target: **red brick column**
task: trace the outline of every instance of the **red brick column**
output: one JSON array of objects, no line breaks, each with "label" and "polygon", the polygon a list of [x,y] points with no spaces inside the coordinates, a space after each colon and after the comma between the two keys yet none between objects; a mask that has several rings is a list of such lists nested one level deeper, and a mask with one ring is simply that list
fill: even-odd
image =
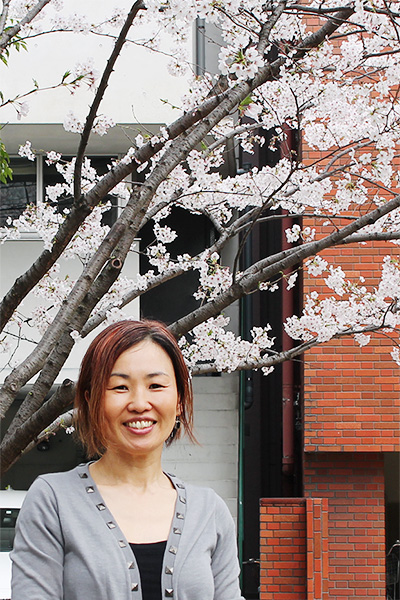
[{"label": "red brick column", "polygon": [[324,497],[328,500],[329,512],[329,555],[330,579],[329,600],[349,600],[353,598],[380,600],[385,600],[385,519],[383,455],[378,453],[311,453],[305,455],[304,474],[304,492],[306,496]]},{"label": "red brick column", "polygon": [[260,600],[328,600],[328,577],[327,500],[315,498],[284,498],[282,499],[262,499],[260,503],[260,518],[261,522],[260,541]]},{"label": "red brick column", "polygon": [[319,498],[306,498],[306,505],[307,543],[307,600],[317,600],[328,598],[329,585],[328,522],[328,500]]}]

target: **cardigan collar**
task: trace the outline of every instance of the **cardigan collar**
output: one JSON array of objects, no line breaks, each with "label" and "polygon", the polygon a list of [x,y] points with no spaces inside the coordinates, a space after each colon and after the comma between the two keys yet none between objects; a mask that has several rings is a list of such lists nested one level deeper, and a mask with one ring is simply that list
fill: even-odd
[{"label": "cardigan collar", "polygon": [[[89,471],[89,463],[83,463],[77,467],[77,474],[80,480],[83,492],[90,500],[93,506],[93,510],[101,517],[105,527],[114,538],[116,544],[121,552],[121,561],[124,561],[132,595],[132,600],[142,600],[142,593],[139,569],[133,551],[103,499]],[[174,514],[164,555],[161,578],[162,592],[162,598],[174,598],[174,566],[185,522],[186,512],[186,489],[184,483],[172,473],[165,473],[170,480],[177,493]]]}]

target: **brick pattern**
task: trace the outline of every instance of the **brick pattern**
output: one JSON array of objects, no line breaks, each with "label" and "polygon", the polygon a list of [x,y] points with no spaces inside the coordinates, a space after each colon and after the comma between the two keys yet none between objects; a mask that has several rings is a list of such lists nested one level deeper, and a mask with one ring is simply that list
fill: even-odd
[{"label": "brick pattern", "polygon": [[326,345],[307,353],[305,373],[304,428],[304,447],[306,451],[375,451],[400,451],[400,370],[389,355],[388,341],[374,340],[367,347],[359,348],[353,340],[347,339],[333,341]]},{"label": "brick pattern", "polygon": [[306,505],[307,545],[307,600],[322,600],[328,598],[329,586],[329,562],[328,529],[328,500],[320,498],[306,498]]},{"label": "brick pattern", "polygon": [[384,475],[383,456],[376,453],[311,453],[304,456],[304,496],[324,498],[328,501],[329,511],[329,561],[330,575],[329,600],[349,600],[353,598],[385,600],[385,526]]},{"label": "brick pattern", "polygon": [[[400,369],[392,359],[390,354],[393,344],[387,336],[378,334],[372,338],[370,344],[361,348],[353,339],[343,338],[312,349],[306,355],[304,375],[304,445],[306,451],[400,451]],[[331,249],[321,254],[331,264],[342,264],[348,276],[356,279],[361,275],[365,276],[367,288],[378,284],[382,259],[391,249],[378,244],[371,244],[362,248],[343,248]],[[305,275],[304,280],[305,295],[315,290],[321,295],[327,294],[322,281]]]},{"label": "brick pattern", "polygon": [[326,499],[312,498],[284,498],[282,499],[261,499],[260,504],[260,600],[328,600],[328,529],[327,524],[328,508]]}]

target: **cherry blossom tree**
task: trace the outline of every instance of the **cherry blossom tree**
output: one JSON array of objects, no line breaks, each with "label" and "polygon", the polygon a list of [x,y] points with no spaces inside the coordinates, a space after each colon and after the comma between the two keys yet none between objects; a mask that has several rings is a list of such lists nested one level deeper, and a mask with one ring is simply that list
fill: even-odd
[{"label": "cherry blossom tree", "polygon": [[[29,207],[1,230],[2,240],[18,238],[22,231],[35,231],[43,241],[43,251],[25,273],[16,273],[17,280],[1,301],[1,348],[11,356],[17,335],[24,335],[23,301],[29,293],[52,299],[52,310],[38,310],[28,318],[42,334],[28,357],[13,366],[0,391],[2,418],[24,385],[34,382],[2,441],[2,470],[6,470],[28,448],[61,425],[71,424],[64,412],[71,404],[75,384],[67,379],[49,399],[45,399],[75,344],[94,330],[122,317],[121,308],[167,281],[192,270],[198,276],[198,307],[170,325],[194,374],[260,368],[267,375],[276,364],[298,357],[311,347],[342,336],[354,336],[360,345],[366,345],[373,334],[382,330],[393,339],[393,359],[400,365],[398,338],[400,285],[400,263],[396,252],[400,236],[400,198],[395,164],[400,140],[398,85],[400,78],[400,14],[397,3],[386,0],[267,1],[255,0],[137,0],[129,10],[112,11],[108,20],[94,25],[82,15],[70,15],[60,0],[3,0],[0,18],[0,52],[5,63],[11,53],[28,46],[33,38],[60,31],[114,37],[115,45],[102,74],[97,75],[83,57],[79,68],[60,75],[53,87],[90,85],[94,97],[85,121],[70,113],[65,116],[64,129],[77,134],[76,158],[67,162],[55,147],[47,149],[47,158],[63,177],[63,182],[47,189],[45,201]],[[106,174],[99,176],[86,155],[90,135],[104,135],[117,124],[99,110],[123,46],[132,52],[139,43],[151,53],[159,52],[158,31],[170,35],[170,71],[187,80],[187,89],[174,121],[166,124],[156,135],[137,135],[123,158],[112,161]],[[251,330],[251,342],[230,331],[225,309],[248,294],[271,294],[279,286],[292,288],[301,269],[325,284],[325,294],[314,292],[305,299],[303,313],[289,317],[282,326],[295,342],[290,350],[277,350],[269,322]],[[372,288],[346,274],[344,265],[330,264],[320,254],[325,249],[350,244],[366,247],[373,241],[386,242],[387,254],[383,257],[380,281]],[[215,240],[196,255],[173,255],[167,248],[177,235],[167,223],[174,206],[207,217],[215,232]],[[187,42],[197,17],[220,30],[219,74],[194,75]],[[240,256],[247,238],[257,223],[291,217],[286,233],[288,247],[241,267]],[[251,152],[267,143],[276,154],[276,164],[223,177],[221,168],[229,152]],[[119,276],[124,263],[142,229],[151,222],[155,241],[145,249],[151,268],[134,279]],[[61,257],[80,257],[84,267],[76,281],[61,279],[56,272]],[[30,89],[13,98],[0,97],[0,107],[12,104],[22,119],[29,109],[29,95],[41,92],[39,83]],[[301,161],[301,149],[289,146],[290,131],[301,132],[302,144],[317,151],[318,159]],[[105,199],[111,193],[122,209],[112,226],[102,225],[102,214],[110,208]],[[20,155],[34,161],[36,150],[29,141],[21,140]],[[50,5],[57,6],[56,16],[43,27],[41,17]],[[233,243],[237,251],[232,264],[223,261],[225,248]],[[58,200],[69,196],[72,200],[69,210],[57,211]],[[135,38],[136,27],[149,32],[148,39]],[[315,227],[303,226],[302,217],[314,219]]]}]

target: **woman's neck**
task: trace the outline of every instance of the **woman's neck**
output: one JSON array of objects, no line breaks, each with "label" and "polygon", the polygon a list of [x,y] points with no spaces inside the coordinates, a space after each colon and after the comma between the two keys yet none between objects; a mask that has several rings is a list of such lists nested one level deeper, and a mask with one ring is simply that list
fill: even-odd
[{"label": "woman's neck", "polygon": [[160,486],[171,485],[168,479],[162,471],[161,460],[161,456],[157,457],[152,456],[138,457],[127,456],[116,453],[111,450],[107,450],[107,452],[96,462],[90,465],[90,472],[97,485],[129,485],[144,491],[155,486]]}]

